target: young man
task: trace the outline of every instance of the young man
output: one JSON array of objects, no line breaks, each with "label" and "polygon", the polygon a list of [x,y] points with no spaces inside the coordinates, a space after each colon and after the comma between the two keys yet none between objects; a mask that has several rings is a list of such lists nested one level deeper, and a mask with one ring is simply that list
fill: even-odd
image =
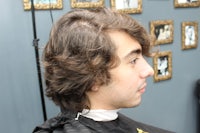
[{"label": "young man", "polygon": [[121,108],[129,108],[137,106],[140,104],[142,95],[145,91],[147,85],[146,78],[153,75],[154,71],[144,59],[143,55],[149,56],[150,39],[145,29],[137,22],[127,15],[118,13],[106,8],[100,8],[102,9],[85,10],[81,9],[72,11],[64,15],[52,28],[49,40],[44,50],[43,56],[43,60],[45,72],[46,90],[46,95],[50,98],[61,108],[61,112],[59,116],[48,120],[42,125],[35,128],[34,132],[37,133],[129,133],[171,133],[168,131],[164,130],[137,122],[117,112]]}]

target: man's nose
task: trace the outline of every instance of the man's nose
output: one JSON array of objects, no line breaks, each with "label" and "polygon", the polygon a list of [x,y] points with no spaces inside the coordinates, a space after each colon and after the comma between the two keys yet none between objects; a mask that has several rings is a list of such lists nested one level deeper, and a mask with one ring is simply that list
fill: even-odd
[{"label": "man's nose", "polygon": [[152,67],[145,61],[145,66],[141,72],[141,76],[142,78],[146,78],[150,76],[153,76],[154,75],[154,71]]}]

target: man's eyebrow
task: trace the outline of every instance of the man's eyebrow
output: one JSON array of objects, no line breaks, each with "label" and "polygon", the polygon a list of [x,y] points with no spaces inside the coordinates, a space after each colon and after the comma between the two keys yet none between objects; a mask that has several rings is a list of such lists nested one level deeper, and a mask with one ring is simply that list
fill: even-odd
[{"label": "man's eyebrow", "polygon": [[142,51],[139,47],[138,49],[135,49],[129,52],[124,58],[126,59],[133,55],[137,55],[142,53]]}]

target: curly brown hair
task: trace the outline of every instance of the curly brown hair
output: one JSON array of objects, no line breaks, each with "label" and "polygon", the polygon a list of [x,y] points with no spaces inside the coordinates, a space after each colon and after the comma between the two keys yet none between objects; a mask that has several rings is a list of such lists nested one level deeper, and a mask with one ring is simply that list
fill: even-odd
[{"label": "curly brown hair", "polygon": [[85,92],[92,90],[91,89],[95,84],[102,85],[108,84],[111,80],[109,70],[117,66],[118,62],[118,58],[116,54],[116,48],[108,34],[109,31],[124,31],[139,42],[142,47],[142,51],[144,55],[149,55],[150,42],[150,38],[145,29],[136,21],[129,16],[125,14],[118,13],[110,9],[104,8],[100,8],[96,9],[77,9],[69,12],[62,16],[56,24],[54,24],[51,31],[49,40],[43,52],[43,60],[45,73],[46,89],[46,95],[54,101],[58,105],[63,109],[69,109],[77,111],[80,111],[84,108],[89,108],[90,106],[88,99]]}]

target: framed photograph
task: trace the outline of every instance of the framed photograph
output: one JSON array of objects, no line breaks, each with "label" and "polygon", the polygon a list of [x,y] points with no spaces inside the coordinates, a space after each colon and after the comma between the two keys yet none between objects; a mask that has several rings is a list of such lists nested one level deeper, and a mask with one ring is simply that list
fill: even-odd
[{"label": "framed photograph", "polygon": [[104,0],[71,0],[71,7],[74,8],[91,8],[104,7]]},{"label": "framed photograph", "polygon": [[116,10],[120,12],[131,14],[137,13],[141,13],[142,11],[142,0],[111,0],[111,8],[114,10]]},{"label": "framed photograph", "polygon": [[155,44],[153,45],[166,44],[171,43],[173,42],[174,32],[174,25],[172,20],[159,20],[155,21],[151,21],[150,24],[150,31],[151,35],[155,37]]},{"label": "framed photograph", "polygon": [[[61,0],[36,0],[32,1],[34,2],[34,7],[36,10],[40,10],[55,9],[62,9],[63,7],[63,1]],[[31,8],[31,0],[23,0],[24,10],[30,10]]]},{"label": "framed photograph", "polygon": [[184,50],[188,49],[195,48],[197,47],[198,39],[198,22],[182,22],[182,26],[181,24],[182,28],[181,27],[182,31],[182,49]]},{"label": "framed photograph", "polygon": [[153,58],[154,68],[154,81],[157,82],[164,80],[171,79],[172,75],[172,52],[170,51],[163,51],[165,52],[160,52],[156,54]]},{"label": "framed photograph", "polygon": [[184,8],[191,7],[199,7],[200,5],[200,0],[174,0],[174,3],[175,7],[186,7]]}]

